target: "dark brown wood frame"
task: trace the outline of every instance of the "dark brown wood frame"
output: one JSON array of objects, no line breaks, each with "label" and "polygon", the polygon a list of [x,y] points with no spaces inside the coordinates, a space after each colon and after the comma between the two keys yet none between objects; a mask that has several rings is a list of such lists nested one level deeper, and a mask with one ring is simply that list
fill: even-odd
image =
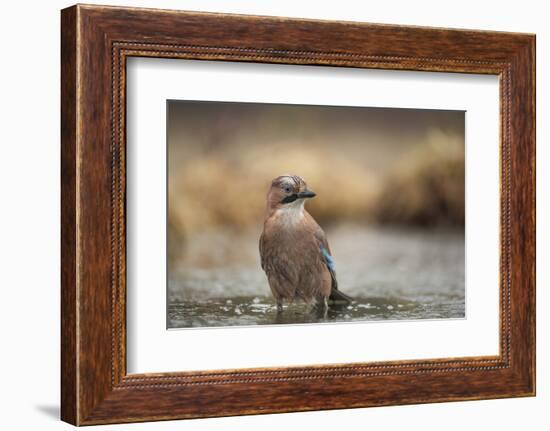
[{"label": "dark brown wood frame", "polygon": [[[62,11],[61,41],[62,233],[61,418],[78,425],[360,407],[535,395],[535,35],[520,34],[229,15],[80,5]],[[470,357],[429,360],[255,369],[130,375],[126,374],[125,327],[125,135],[126,59],[131,56],[335,66],[345,67],[492,74],[500,76],[501,180],[500,355],[493,357]]]}]

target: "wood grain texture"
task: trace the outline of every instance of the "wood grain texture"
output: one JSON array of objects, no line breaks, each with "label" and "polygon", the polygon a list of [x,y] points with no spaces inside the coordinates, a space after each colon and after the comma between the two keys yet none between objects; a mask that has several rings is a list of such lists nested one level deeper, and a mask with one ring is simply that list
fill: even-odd
[{"label": "wood grain texture", "polygon": [[61,312],[62,316],[61,327],[61,415],[62,419],[71,423],[77,423],[77,376],[78,372],[77,357],[77,337],[76,252],[76,144],[76,65],[77,61],[76,38],[77,31],[76,20],[76,9],[72,8],[62,14],[61,27],[61,253],[62,257],[61,276]]},{"label": "wood grain texture", "polygon": [[[534,85],[535,41],[534,35],[229,15],[79,5],[62,10],[62,419],[76,425],[373,406],[533,395],[535,390],[535,199]],[[126,375],[125,324],[126,272],[125,250],[126,58],[136,56],[370,68],[494,74],[500,76],[501,132],[501,208],[500,355],[493,357],[442,358],[429,360],[256,369]]]}]

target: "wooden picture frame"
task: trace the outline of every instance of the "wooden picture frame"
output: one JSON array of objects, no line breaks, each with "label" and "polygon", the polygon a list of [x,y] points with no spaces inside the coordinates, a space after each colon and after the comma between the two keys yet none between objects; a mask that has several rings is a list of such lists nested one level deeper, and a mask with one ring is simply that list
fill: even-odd
[{"label": "wooden picture frame", "polygon": [[[535,35],[525,34],[415,27],[111,7],[78,5],[62,10],[61,31],[62,229],[61,420],[80,425],[360,407],[526,396],[535,395]],[[334,66],[399,70],[456,72],[499,75],[500,81],[501,192],[500,197],[500,355],[494,356],[237,370],[143,374],[126,374],[125,193],[125,64],[130,56]]]}]

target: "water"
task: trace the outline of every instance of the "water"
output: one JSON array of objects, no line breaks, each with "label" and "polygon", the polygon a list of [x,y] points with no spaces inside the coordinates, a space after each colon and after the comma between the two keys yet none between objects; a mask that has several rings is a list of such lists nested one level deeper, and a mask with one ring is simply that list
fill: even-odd
[{"label": "water", "polygon": [[302,303],[288,305],[283,312],[277,312],[276,305],[273,301],[266,298],[250,297],[245,296],[227,300],[222,298],[212,299],[202,302],[191,301],[187,303],[173,303],[169,307],[170,328],[231,326],[335,322],[360,321],[432,319],[445,318],[464,318],[464,307],[459,302],[451,300],[443,302],[431,303],[421,303],[395,298],[361,298],[349,305],[330,306],[325,316],[322,311]]},{"label": "water", "polygon": [[287,305],[282,313],[278,313],[265,276],[260,267],[257,252],[257,235],[241,235],[225,240],[240,251],[236,258],[234,248],[229,248],[227,257],[217,235],[191,238],[189,256],[200,256],[199,248],[209,250],[208,241],[217,241],[217,260],[200,265],[189,260],[169,273],[168,304],[168,328],[236,326],[365,321],[435,319],[465,318],[464,245],[464,232],[402,230],[346,226],[328,232],[333,254],[337,261],[337,276],[341,290],[355,299],[350,305],[331,306],[326,314],[306,304],[299,302]]}]

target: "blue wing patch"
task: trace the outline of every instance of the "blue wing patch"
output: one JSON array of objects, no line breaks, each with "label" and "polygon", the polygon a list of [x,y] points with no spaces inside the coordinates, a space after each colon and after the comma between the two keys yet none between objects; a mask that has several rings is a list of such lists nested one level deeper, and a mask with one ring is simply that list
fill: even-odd
[{"label": "blue wing patch", "polygon": [[330,270],[335,272],[335,263],[334,259],[329,253],[326,248],[325,249],[322,245],[320,248],[320,250],[326,263]]}]

